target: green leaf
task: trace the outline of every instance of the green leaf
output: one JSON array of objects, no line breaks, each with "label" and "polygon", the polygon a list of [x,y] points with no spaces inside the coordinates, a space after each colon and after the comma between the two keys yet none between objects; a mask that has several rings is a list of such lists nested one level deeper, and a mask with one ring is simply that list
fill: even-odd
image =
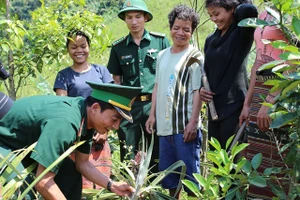
[{"label": "green leaf", "polygon": [[268,176],[272,174],[276,174],[281,173],[282,169],[281,167],[275,167],[271,168],[266,168],[263,173],[265,176]]},{"label": "green leaf", "polygon": [[212,137],[210,138],[212,139],[208,142],[218,151],[222,150],[221,149],[221,146],[219,142],[216,138]]},{"label": "green leaf", "polygon": [[252,166],[256,171],[260,165],[262,161],[262,153],[259,153],[257,154],[252,158],[251,163]]},{"label": "green leaf", "polygon": [[265,7],[266,11],[271,15],[279,22],[280,21],[280,17],[279,13],[275,10],[269,7]]},{"label": "green leaf", "polygon": [[[8,23],[9,21],[5,19],[1,20],[0,21],[0,25]],[[5,1],[6,0],[4,0],[4,1]]]},{"label": "green leaf", "polygon": [[284,75],[285,78],[291,80],[290,82],[290,84],[292,80],[300,80],[300,73],[298,72],[294,72]]},{"label": "green leaf", "polygon": [[209,182],[200,174],[198,174],[194,173],[193,175],[199,184],[203,187],[204,187],[205,190],[208,190],[209,188],[209,184],[211,183],[207,183]]},{"label": "green leaf", "polygon": [[273,67],[283,63],[286,61],[284,60],[275,60],[270,62],[269,62],[265,64],[260,67],[259,67],[258,71],[263,71],[264,70],[273,68]]},{"label": "green leaf", "polygon": [[248,182],[252,185],[259,187],[266,187],[267,183],[266,185],[266,181],[263,177],[256,175],[258,176],[250,177],[248,180]]},{"label": "green leaf", "polygon": [[251,170],[251,164],[247,159],[245,163],[242,168],[242,169],[246,174],[250,174]]},{"label": "green leaf", "polygon": [[242,144],[235,146],[232,148],[231,155],[234,157],[239,153],[245,149],[249,144],[243,143]]},{"label": "green leaf", "polygon": [[221,160],[219,156],[214,152],[209,151],[208,153],[207,151],[207,158],[211,161],[218,166],[222,165],[221,164]]},{"label": "green leaf", "polygon": [[23,199],[26,195],[36,184],[39,181],[43,178],[45,174],[49,172],[52,168],[56,166],[65,158],[70,155],[70,153],[74,151],[78,146],[82,145],[82,144],[87,141],[81,141],[72,146],[66,151],[56,160],[47,168],[37,177],[36,178],[24,191],[19,198],[19,199]]},{"label": "green leaf", "polygon": [[183,185],[184,185],[190,190],[198,197],[201,196],[199,195],[200,191],[199,187],[193,182],[189,180],[182,180]]},{"label": "green leaf", "polygon": [[221,160],[222,158],[222,162],[224,163],[225,166],[228,162],[229,164],[229,160],[227,152],[223,149],[221,149],[220,154],[219,153]]},{"label": "green leaf", "polygon": [[236,173],[239,173],[240,169],[242,169],[245,164],[247,163],[247,159],[244,158],[238,161],[235,171],[236,169]]},{"label": "green leaf", "polygon": [[296,60],[300,59],[300,53],[298,52],[286,52],[282,53],[279,57],[284,60]]},{"label": "green leaf", "polygon": [[290,134],[289,137],[291,139],[295,141],[297,141],[299,137],[298,138],[298,133],[294,132]]},{"label": "green leaf", "polygon": [[275,66],[272,70],[272,72],[276,73],[277,72],[282,72],[287,71],[287,69],[291,67],[290,66],[289,64],[282,64]]},{"label": "green leaf", "polygon": [[293,112],[295,113],[290,113],[284,114],[280,116],[273,120],[270,126],[271,130],[273,128],[279,128],[297,119],[298,117],[297,113]]},{"label": "green leaf", "polygon": [[229,190],[226,194],[225,200],[230,200],[234,199],[235,196],[238,189],[238,187],[233,187],[233,188]]},{"label": "green leaf", "polygon": [[235,135],[233,135],[226,141],[226,145],[225,149],[227,150],[233,139],[234,139]]},{"label": "green leaf", "polygon": [[281,186],[276,183],[274,183],[270,181],[269,180],[268,185],[270,185],[272,192],[280,199],[287,199],[287,197],[284,190]]},{"label": "green leaf", "polygon": [[262,27],[269,26],[269,23],[263,20],[256,18],[249,18],[241,20],[238,24],[238,26],[245,27],[255,27],[253,28],[259,27],[264,28]]},{"label": "green leaf", "polygon": [[3,51],[7,53],[10,49],[8,44],[4,43],[2,45],[1,43],[1,48],[2,46]]},{"label": "green leaf", "polygon": [[293,143],[289,143],[285,144],[285,145],[281,147],[279,152],[282,153],[288,149],[292,144]]}]

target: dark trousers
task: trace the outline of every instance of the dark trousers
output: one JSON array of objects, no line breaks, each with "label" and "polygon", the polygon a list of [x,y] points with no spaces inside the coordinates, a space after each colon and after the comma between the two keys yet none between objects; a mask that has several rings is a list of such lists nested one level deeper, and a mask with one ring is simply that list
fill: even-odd
[{"label": "dark trousers", "polygon": [[[141,144],[142,134],[144,134],[145,141],[146,147],[150,145],[152,135],[147,132],[146,133],[145,124],[149,116],[150,111],[151,107],[151,101],[145,102],[135,102],[132,107],[131,113],[133,117],[133,123],[128,122],[127,120],[123,120],[118,131],[118,135],[120,142],[120,151],[121,163],[125,160],[135,159],[134,158],[137,152],[141,150]],[[159,141],[157,136],[154,132],[154,143],[152,155],[150,163],[151,171],[152,173],[158,172],[158,165],[157,161],[159,157]]]},{"label": "dark trousers", "polygon": [[[208,124],[208,131],[209,139],[212,137],[216,138],[220,143],[223,150],[224,148],[225,150],[227,140],[233,135],[237,133],[238,128],[239,124],[239,118],[242,108],[241,106],[240,108],[235,111],[232,115],[222,120],[216,121],[209,121]],[[210,148],[212,148],[211,145]]]},{"label": "dark trousers", "polygon": [[[82,191],[82,177],[81,175],[76,169],[74,161],[68,157],[66,158],[65,158],[61,165],[57,174],[54,179],[54,180],[67,199],[74,200],[79,200],[81,199]],[[26,168],[31,164],[33,163],[32,159],[28,158],[25,158],[22,162],[22,163],[17,166],[17,170],[21,172],[22,170]],[[11,151],[7,146],[0,143],[0,153],[4,156],[2,157],[6,157]],[[34,180],[34,177],[30,176],[28,176],[25,181],[29,184]],[[7,178],[7,182],[13,179],[16,175],[15,173],[11,173],[9,177]],[[30,199],[35,199],[35,195],[31,192],[27,194],[32,198]],[[21,191],[25,191],[24,190],[28,185],[24,184],[23,188],[21,185]],[[37,170],[34,170],[34,174],[35,172]],[[1,158],[0,161],[1,163]]]}]

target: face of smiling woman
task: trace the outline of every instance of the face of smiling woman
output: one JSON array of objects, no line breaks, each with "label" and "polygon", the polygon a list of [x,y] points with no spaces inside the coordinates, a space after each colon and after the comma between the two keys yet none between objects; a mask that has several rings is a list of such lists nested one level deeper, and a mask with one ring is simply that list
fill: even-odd
[{"label": "face of smiling woman", "polygon": [[226,10],[226,9],[222,7],[217,7],[211,6],[207,8],[207,11],[210,17],[210,20],[214,22],[217,26],[217,27],[222,33],[222,35],[228,30],[229,26],[233,23],[234,17],[233,15],[234,9]]},{"label": "face of smiling woman", "polygon": [[69,44],[68,45],[68,52],[74,63],[75,64],[82,64],[86,63],[89,56],[89,46],[87,40],[84,36],[77,35],[72,38],[74,40],[70,40]]}]

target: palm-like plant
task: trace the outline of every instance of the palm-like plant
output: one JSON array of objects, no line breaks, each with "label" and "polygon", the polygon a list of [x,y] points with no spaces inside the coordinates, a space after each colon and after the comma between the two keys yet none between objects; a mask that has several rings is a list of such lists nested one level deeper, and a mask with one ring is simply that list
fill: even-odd
[{"label": "palm-like plant", "polygon": [[[1,172],[0,181],[2,188],[2,199],[13,199],[15,198],[20,199],[24,199],[28,193],[32,190],[34,186],[43,176],[64,159],[79,146],[83,144],[86,141],[80,141],[72,146],[66,151],[42,173],[37,177],[35,179],[31,184],[27,183],[25,179],[36,167],[36,163],[31,165],[20,172],[17,168],[26,155],[27,155],[32,151],[36,144],[36,143],[32,144],[27,148],[15,151],[4,157],[4,156],[0,154],[1,160],[0,164]],[[22,192],[20,191],[20,187],[25,184],[27,188]],[[15,172],[16,176],[10,181],[11,177]],[[38,194],[34,193],[37,199],[38,199]]]}]

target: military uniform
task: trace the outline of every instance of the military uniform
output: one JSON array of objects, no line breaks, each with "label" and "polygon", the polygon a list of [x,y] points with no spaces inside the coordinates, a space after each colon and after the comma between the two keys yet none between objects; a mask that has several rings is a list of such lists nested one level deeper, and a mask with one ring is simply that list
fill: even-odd
[{"label": "military uniform", "polygon": [[[30,154],[28,158],[25,158],[17,168],[20,172],[25,168],[35,162],[47,168],[77,141],[88,141],[75,149],[84,154],[89,154],[92,143],[92,138],[95,132],[94,127],[87,127],[87,123],[91,126],[91,120],[95,120],[92,115],[88,113],[86,100],[82,97],[48,96],[35,96],[25,98],[15,101],[12,107],[0,121],[0,155],[1,153],[0,161],[12,151],[25,148],[36,142],[34,149]],[[103,84],[87,82],[93,89],[91,96],[96,99],[109,103],[127,120],[132,121],[132,117],[129,111],[136,95],[140,93],[141,88],[137,88],[127,87],[110,84]],[[67,199],[81,199],[82,183],[82,176],[76,169],[74,161],[67,157],[58,165],[53,167],[51,171],[55,173],[54,181]],[[10,180],[17,174],[10,174]],[[33,180],[26,179],[28,182]],[[0,173],[8,173],[2,171]]]},{"label": "military uniform", "polygon": [[[13,106],[0,122],[0,153],[5,156],[12,150],[22,149],[35,142],[38,141],[34,149],[29,158],[22,161],[24,166],[19,166],[19,170],[27,167],[35,161],[47,168],[76,141],[78,132],[82,118],[86,117],[84,98],[81,97],[75,98],[52,96],[35,96],[37,97],[24,98],[14,102]],[[71,188],[66,195],[68,197],[74,199],[74,195],[81,196],[81,176],[75,169],[75,163],[65,159],[63,167],[65,170],[58,172],[61,164],[52,168],[52,172],[63,175],[64,176],[56,176],[56,180],[58,185],[62,184],[64,188],[69,183]],[[85,125],[83,126],[81,140],[86,140],[91,141],[95,130],[86,130]],[[91,143],[87,142],[77,148],[81,153],[89,153]],[[68,167],[73,164],[74,167]],[[75,181],[80,181],[76,183]]]},{"label": "military uniform", "polygon": [[[123,161],[127,153],[123,145],[134,147],[133,148],[129,157],[133,159],[138,150],[140,139],[142,135],[142,131],[144,131],[146,137],[151,138],[150,134],[146,133],[145,127],[145,123],[149,116],[151,107],[151,94],[155,84],[156,59],[160,50],[164,49],[170,46],[169,42],[164,34],[145,31],[139,47],[134,41],[130,34],[114,42],[111,51],[110,58],[108,64],[108,68],[111,74],[121,76],[123,85],[130,86],[142,87],[142,94],[136,98],[136,100],[132,107],[133,124],[129,124],[124,120],[121,124],[118,134],[120,140],[121,160]],[[158,142],[155,141],[155,145],[154,149],[152,163],[149,165],[154,164],[153,159],[158,159]],[[123,141],[127,141],[124,145]],[[140,129],[142,125],[143,130]]]}]

